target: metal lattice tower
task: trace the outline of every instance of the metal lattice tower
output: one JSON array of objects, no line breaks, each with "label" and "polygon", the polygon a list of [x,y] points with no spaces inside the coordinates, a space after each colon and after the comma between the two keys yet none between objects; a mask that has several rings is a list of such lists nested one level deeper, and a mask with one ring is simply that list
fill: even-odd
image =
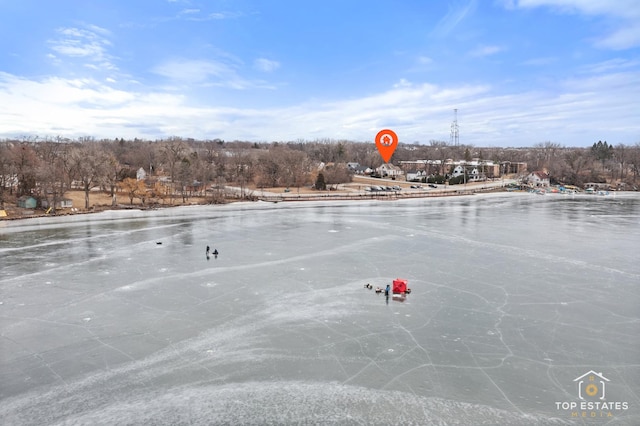
[{"label": "metal lattice tower", "polygon": [[459,129],[457,119],[457,109],[454,109],[454,119],[451,125],[450,144],[454,146],[458,146],[459,144]]}]

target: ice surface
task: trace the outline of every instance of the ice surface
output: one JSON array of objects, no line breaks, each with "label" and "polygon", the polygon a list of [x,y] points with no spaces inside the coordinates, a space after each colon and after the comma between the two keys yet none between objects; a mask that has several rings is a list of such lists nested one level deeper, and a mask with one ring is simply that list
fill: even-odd
[{"label": "ice surface", "polygon": [[[640,196],[538,196],[523,193],[438,199],[371,202],[261,203],[120,212],[0,223],[0,416],[6,424],[461,424],[640,424]],[[556,408],[556,401],[578,401],[574,379],[591,369],[607,376],[607,400],[627,401],[630,409],[614,412],[612,418],[582,419]],[[407,279],[413,292],[401,302],[364,288],[365,283],[383,287],[398,277]],[[204,254],[207,245],[220,251],[218,258]]]}]

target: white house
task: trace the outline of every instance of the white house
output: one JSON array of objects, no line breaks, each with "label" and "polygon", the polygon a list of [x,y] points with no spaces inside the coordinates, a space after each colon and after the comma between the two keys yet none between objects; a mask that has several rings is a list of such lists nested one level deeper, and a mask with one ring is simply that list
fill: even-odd
[{"label": "white house", "polygon": [[351,170],[355,170],[359,168],[360,166],[361,165],[357,162],[348,162],[347,164],[347,168]]},{"label": "white house", "polygon": [[486,180],[486,174],[479,170],[477,165],[470,163],[466,165],[460,164],[454,167],[452,174],[453,178],[454,177],[462,176],[466,167],[467,173],[467,181],[469,182],[482,181]]},{"label": "white house", "polygon": [[397,177],[403,175],[403,172],[400,168],[389,163],[384,163],[376,169],[376,171],[380,176],[387,177]]},{"label": "white house", "polygon": [[464,166],[460,165],[456,165],[458,166],[455,166],[453,171],[452,174],[453,177],[457,177],[463,174],[464,172]]},{"label": "white house", "polygon": [[361,166],[359,163],[355,162],[347,162],[347,167],[349,170],[351,172],[358,175],[369,175],[374,171],[368,167],[364,166]]},{"label": "white house", "polygon": [[537,187],[546,187],[550,186],[550,178],[548,174],[543,171],[534,171],[529,174],[525,179],[529,184],[530,186]]},{"label": "white house", "polygon": [[138,169],[136,173],[136,178],[138,181],[143,180],[146,178],[146,173],[145,171],[142,167]]},{"label": "white house", "polygon": [[406,172],[406,180],[410,182],[413,181],[421,180],[422,178],[427,176],[427,172],[423,170],[411,170]]},{"label": "white house", "polygon": [[475,167],[471,169],[472,170],[468,173],[468,177],[469,181],[482,181],[486,180],[485,175],[479,171],[477,167]]}]

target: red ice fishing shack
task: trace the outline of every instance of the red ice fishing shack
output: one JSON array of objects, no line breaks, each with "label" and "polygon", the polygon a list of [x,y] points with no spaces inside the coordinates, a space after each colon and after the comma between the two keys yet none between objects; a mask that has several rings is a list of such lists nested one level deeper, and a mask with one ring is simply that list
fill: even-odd
[{"label": "red ice fishing shack", "polygon": [[392,290],[393,294],[402,294],[406,293],[407,289],[407,280],[398,278],[393,281],[393,285]]}]

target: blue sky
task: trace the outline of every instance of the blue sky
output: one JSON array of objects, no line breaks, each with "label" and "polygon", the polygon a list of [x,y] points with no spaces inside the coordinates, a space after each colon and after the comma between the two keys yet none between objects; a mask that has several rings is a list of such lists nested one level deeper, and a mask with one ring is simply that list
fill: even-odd
[{"label": "blue sky", "polygon": [[392,128],[403,142],[449,141],[453,110],[457,108],[461,142],[478,146],[529,146],[548,141],[568,146],[589,146],[599,140],[630,145],[640,142],[640,1],[636,0],[357,0],[325,0],[321,1],[255,0],[109,0],[0,0],[0,137],[26,137],[165,138],[176,136],[209,139],[264,141],[311,140],[329,138],[372,142],[379,129]]}]

